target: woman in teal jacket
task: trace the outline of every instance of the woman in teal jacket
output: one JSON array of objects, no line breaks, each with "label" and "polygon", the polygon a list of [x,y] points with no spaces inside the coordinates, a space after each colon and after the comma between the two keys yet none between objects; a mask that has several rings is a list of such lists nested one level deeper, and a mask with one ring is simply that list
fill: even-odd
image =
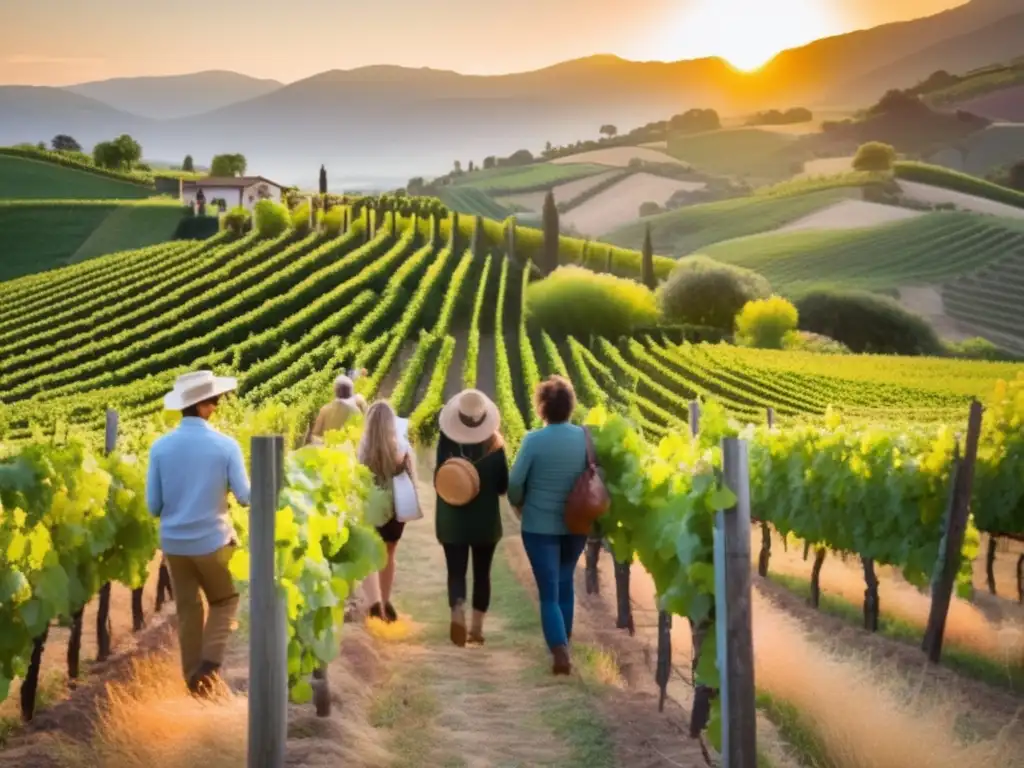
[{"label": "woman in teal jacket", "polygon": [[508,498],[512,505],[522,509],[522,539],[538,588],[542,628],[553,657],[553,674],[570,674],[571,664],[568,643],[572,633],[575,597],[573,584],[576,565],[586,543],[586,536],[569,534],[564,521],[566,500],[586,465],[586,437],[582,428],[568,423],[577,403],[571,383],[562,377],[553,376],[537,386],[534,399],[536,411],[546,426],[526,435],[509,476]]}]

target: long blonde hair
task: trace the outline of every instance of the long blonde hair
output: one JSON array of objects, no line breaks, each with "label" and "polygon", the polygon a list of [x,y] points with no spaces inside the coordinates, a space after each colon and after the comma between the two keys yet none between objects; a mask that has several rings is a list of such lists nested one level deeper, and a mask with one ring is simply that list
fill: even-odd
[{"label": "long blonde hair", "polygon": [[396,424],[396,415],[390,404],[385,401],[377,401],[369,407],[364,420],[364,432],[359,451],[359,461],[371,470],[380,485],[391,481],[400,460]]}]

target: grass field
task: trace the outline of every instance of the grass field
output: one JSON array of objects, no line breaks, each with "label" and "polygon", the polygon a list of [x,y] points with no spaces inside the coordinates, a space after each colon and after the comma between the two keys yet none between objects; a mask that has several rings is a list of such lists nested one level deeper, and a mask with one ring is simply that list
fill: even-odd
[{"label": "grass field", "polygon": [[639,159],[648,163],[667,163],[679,165],[686,164],[658,149],[647,147],[612,147],[603,149],[594,150],[553,160],[551,162],[558,165],[575,164],[597,164],[618,167],[627,167],[632,159]]},{"label": "grass field", "polygon": [[603,236],[602,240],[621,247],[638,248],[642,244],[646,226],[650,224],[654,248],[657,253],[676,257],[683,256],[724,240],[771,231],[843,200],[859,197],[860,191],[858,187],[827,187],[800,193],[798,186],[796,194],[782,195],[758,195],[690,206],[643,219],[615,230]]},{"label": "grass field", "polygon": [[1006,205],[1024,209],[1024,192],[999,185],[978,177],[940,166],[922,163],[904,161],[896,163],[894,167],[894,175],[898,180],[914,182],[970,195]]},{"label": "grass field", "polygon": [[818,287],[856,288],[868,290],[889,290],[901,285],[939,283],[986,266],[1004,254],[1024,248],[1024,225],[1013,221],[956,213],[940,212],[870,228],[832,231],[802,231],[756,235],[717,244],[701,250],[705,254],[722,261],[758,271],[770,280],[776,290],[793,296]]},{"label": "grass field", "polygon": [[1001,250],[1001,256],[975,272],[961,276],[947,283],[942,290],[943,303],[947,314],[976,328],[991,329],[1016,341],[1014,348],[1018,353],[1024,354],[1024,261],[1024,245]]},{"label": "grass field", "polygon": [[794,136],[783,133],[755,128],[733,129],[694,134],[675,134],[669,137],[667,153],[707,173],[758,179],[783,179],[799,172],[801,168],[796,158],[786,152],[796,140]]},{"label": "grass field", "polygon": [[0,199],[71,199],[75,200],[94,199],[134,199],[150,197],[155,194],[154,189],[43,161],[0,154]]},{"label": "grass field", "polygon": [[456,186],[476,188],[492,194],[510,194],[522,191],[531,191],[602,173],[608,170],[606,166],[594,164],[580,164],[558,165],[546,163],[537,163],[528,166],[503,168],[475,171],[460,178]]},{"label": "grass field", "polygon": [[466,186],[443,187],[439,194],[440,199],[451,209],[460,213],[484,216],[489,218],[501,220],[511,214],[511,210],[500,203],[479,188]]},{"label": "grass field", "polygon": [[67,263],[117,251],[141,247],[172,238],[183,209],[175,203],[133,204],[113,200],[91,202],[55,200],[34,202],[0,203],[0,279],[8,279],[57,267]]}]

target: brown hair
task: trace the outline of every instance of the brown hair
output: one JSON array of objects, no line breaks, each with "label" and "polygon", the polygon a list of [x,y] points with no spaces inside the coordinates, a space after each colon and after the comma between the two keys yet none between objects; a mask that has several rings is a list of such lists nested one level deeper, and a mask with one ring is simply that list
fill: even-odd
[{"label": "brown hair", "polygon": [[546,380],[538,384],[534,394],[534,403],[537,414],[548,424],[556,424],[563,423],[569,420],[576,406],[576,399],[574,390],[570,381],[563,377],[556,375],[552,375]]}]

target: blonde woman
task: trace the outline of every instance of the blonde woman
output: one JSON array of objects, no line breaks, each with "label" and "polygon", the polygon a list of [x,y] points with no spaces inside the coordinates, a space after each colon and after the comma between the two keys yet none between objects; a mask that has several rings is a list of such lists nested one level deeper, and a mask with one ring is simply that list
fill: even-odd
[{"label": "blonde woman", "polygon": [[[394,477],[407,470],[415,483],[415,471],[410,444],[399,434],[397,416],[391,406],[385,401],[377,401],[371,405],[366,414],[363,435],[359,448],[359,461],[373,473],[377,487],[390,488]],[[369,613],[371,617],[394,623],[397,619],[397,614],[391,602],[396,566],[395,556],[398,543],[403,533],[405,524],[396,518],[392,509],[391,518],[377,530],[385,544],[387,552],[387,563],[379,573],[379,597],[371,606]]]}]

